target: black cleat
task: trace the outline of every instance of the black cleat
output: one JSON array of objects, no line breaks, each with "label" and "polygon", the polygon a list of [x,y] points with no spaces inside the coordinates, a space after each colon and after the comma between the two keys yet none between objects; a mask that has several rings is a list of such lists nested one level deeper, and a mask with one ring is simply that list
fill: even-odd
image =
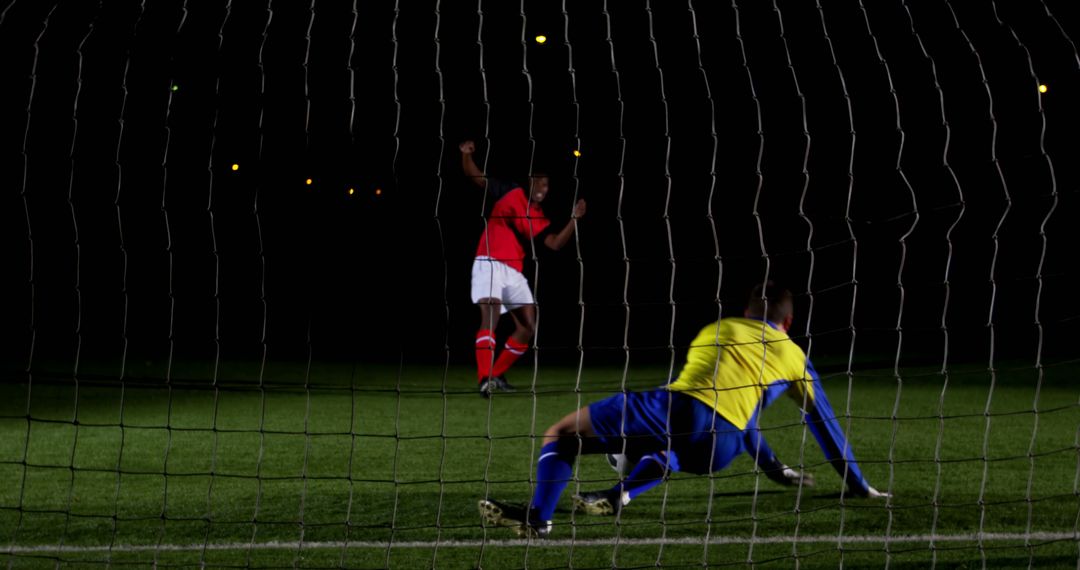
[{"label": "black cleat", "polygon": [[520,538],[546,538],[550,533],[552,526],[552,521],[540,521],[528,516],[529,512],[524,508],[508,505],[491,499],[483,499],[478,502],[479,513],[484,522],[491,526],[498,526],[510,528]]},{"label": "black cleat", "polygon": [[511,393],[517,390],[502,376],[498,376],[491,378],[487,378],[481,381],[479,385],[479,391],[481,396],[488,399],[493,393],[498,392]]},{"label": "black cleat", "polygon": [[621,511],[623,505],[621,492],[617,490],[606,490],[608,491],[587,492],[573,496],[574,511],[591,515],[598,515],[607,516],[614,515]]}]

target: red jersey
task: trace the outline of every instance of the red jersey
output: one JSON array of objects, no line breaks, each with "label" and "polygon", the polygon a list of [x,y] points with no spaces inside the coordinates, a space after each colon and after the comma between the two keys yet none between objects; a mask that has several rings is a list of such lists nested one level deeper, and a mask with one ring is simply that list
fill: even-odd
[{"label": "red jersey", "polygon": [[488,178],[487,189],[494,204],[485,229],[481,236],[476,255],[492,258],[522,272],[525,252],[518,236],[531,240],[545,230],[550,224],[538,203],[530,203],[525,190],[519,185]]}]

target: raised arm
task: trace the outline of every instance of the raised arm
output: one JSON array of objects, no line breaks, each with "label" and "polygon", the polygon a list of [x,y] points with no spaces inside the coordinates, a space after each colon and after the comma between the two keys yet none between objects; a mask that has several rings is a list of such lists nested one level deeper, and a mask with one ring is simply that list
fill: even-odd
[{"label": "raised arm", "polygon": [[559,231],[555,233],[550,233],[545,236],[543,242],[545,246],[554,251],[558,251],[568,243],[576,228],[577,219],[583,217],[586,211],[586,203],[584,199],[579,199],[575,205],[573,211],[571,218],[565,226]]},{"label": "raised arm", "polygon": [[478,186],[482,189],[487,189],[487,180],[484,173],[475,162],[473,155],[475,151],[475,143],[470,140],[462,141],[459,146],[462,156],[462,167],[464,174],[468,177]]}]

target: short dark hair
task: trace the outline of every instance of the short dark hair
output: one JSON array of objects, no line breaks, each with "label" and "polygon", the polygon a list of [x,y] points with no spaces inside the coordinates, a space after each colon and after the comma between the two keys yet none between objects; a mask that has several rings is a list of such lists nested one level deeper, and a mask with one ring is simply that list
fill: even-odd
[{"label": "short dark hair", "polygon": [[787,317],[793,313],[793,297],[790,291],[769,280],[763,284],[758,284],[753,287],[749,296],[747,306],[747,314],[752,317],[764,317],[769,321],[775,323],[782,323]]}]

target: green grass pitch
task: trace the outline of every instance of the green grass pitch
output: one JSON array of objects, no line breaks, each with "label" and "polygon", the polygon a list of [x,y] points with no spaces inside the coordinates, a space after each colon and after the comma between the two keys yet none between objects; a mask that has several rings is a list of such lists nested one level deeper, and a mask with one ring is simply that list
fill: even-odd
[{"label": "green grass pitch", "polygon": [[[569,494],[611,486],[615,478],[602,457],[583,457],[557,514],[555,531],[549,541],[519,542],[507,530],[482,528],[475,502],[485,496],[518,503],[529,499],[539,432],[565,413],[619,389],[624,382],[621,368],[575,369],[518,366],[512,379],[521,391],[485,400],[477,396],[469,369],[318,366],[310,371],[275,368],[262,389],[240,368],[216,390],[205,382],[81,381],[43,379],[0,385],[0,551],[11,568],[110,564],[119,567],[176,566],[414,568],[565,568],[745,566],[819,568],[890,568],[1078,567],[1078,366],[1067,364],[1045,367],[1042,382],[1033,366],[1017,364],[1000,369],[991,396],[991,374],[984,369],[904,370],[899,382],[889,369],[857,373],[849,384],[847,375],[825,369],[824,385],[838,414],[850,408],[850,441],[871,483],[896,495],[890,502],[839,497],[841,485],[791,403],[781,400],[763,415],[768,438],[784,462],[797,464],[805,436],[804,465],[817,477],[817,487],[802,490],[779,487],[755,473],[747,456],[710,478],[675,474],[669,482],[635,501],[619,519],[571,515]],[[667,368],[631,368],[625,386],[640,390],[659,384]]]}]

